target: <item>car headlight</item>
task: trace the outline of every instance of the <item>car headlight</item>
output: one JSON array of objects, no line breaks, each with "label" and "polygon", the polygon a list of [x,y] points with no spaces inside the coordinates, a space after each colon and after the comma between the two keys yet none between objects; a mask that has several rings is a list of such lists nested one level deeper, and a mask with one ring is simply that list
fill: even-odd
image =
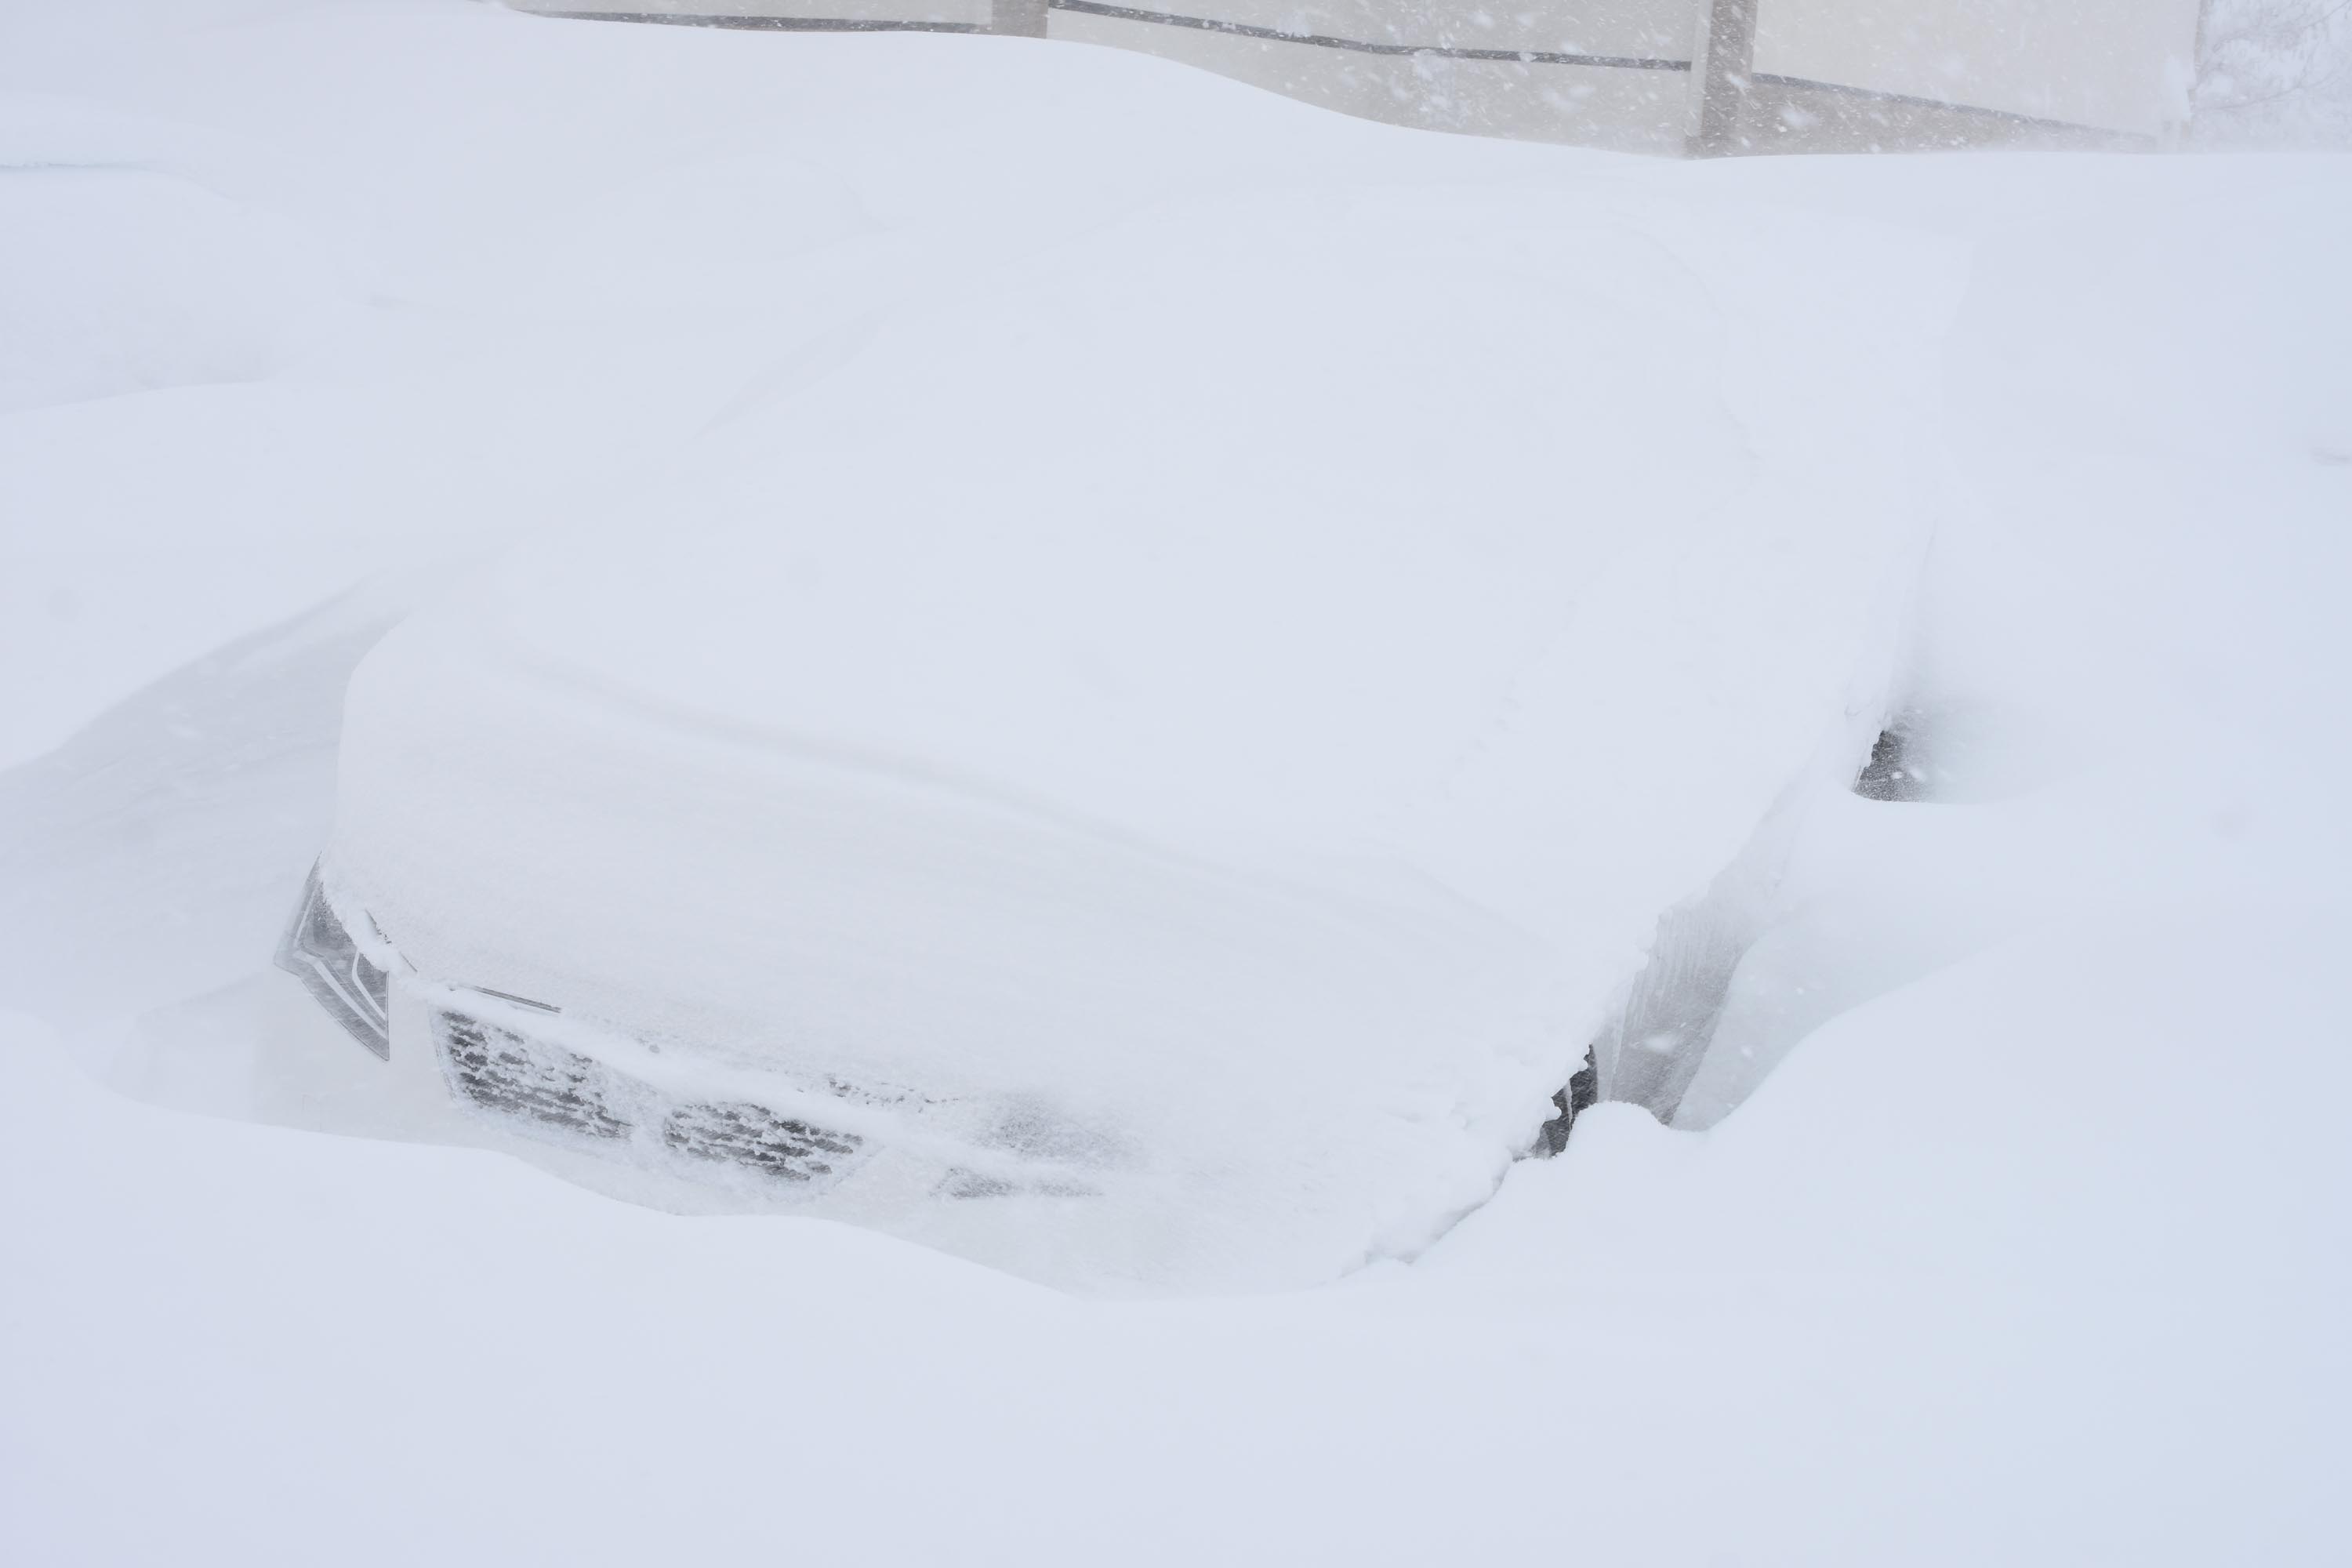
[{"label": "car headlight", "polygon": [[[294,974],[327,1012],[359,1042],[380,1058],[390,1060],[389,968],[375,962],[328,900],[316,865],[308,876],[297,913],[280,942],[275,960],[278,966]],[[388,954],[388,943],[371,927],[368,946]]]}]

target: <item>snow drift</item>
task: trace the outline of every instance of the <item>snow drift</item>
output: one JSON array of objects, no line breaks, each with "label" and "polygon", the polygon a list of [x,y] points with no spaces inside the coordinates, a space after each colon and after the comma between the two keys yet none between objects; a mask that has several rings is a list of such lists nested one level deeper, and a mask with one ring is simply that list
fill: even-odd
[{"label": "snow drift", "polygon": [[[1566,1548],[1627,1562],[2327,1562],[2343,1463],[2347,1056],[2334,955],[2352,934],[2341,786],[2352,359],[2336,259],[2347,252],[2341,160],[1883,158],[1692,166],[1366,126],[1153,62],[1013,42],[717,35],[540,23],[470,4],[79,5],[0,13],[0,87],[32,89],[41,160],[156,157],[242,210],[264,206],[336,257],[331,332],[289,322],[257,378],[81,394],[78,333],[43,341],[48,403],[0,416],[0,1528],[16,1556],[295,1563],[680,1555],[1374,1563],[1519,1558]],[[1712,312],[1715,357],[1657,376],[1717,389],[1648,447],[1689,453],[1696,479],[1621,497],[1659,532],[1575,511],[1566,465],[1517,468],[1526,508],[1563,519],[1556,557],[1532,553],[1513,511],[1474,514],[1574,589],[1560,693],[1642,692],[1597,710],[1593,771],[1612,800],[1646,790],[1656,814],[1522,843],[1478,825],[1532,819],[1496,787],[1325,834],[1312,812],[1188,815],[1079,731],[1108,781],[1093,797],[1184,862],[1302,888],[1309,906],[1370,885],[1414,909],[1423,864],[1496,905],[1519,944],[1558,939],[1577,1027],[1615,1017],[1664,917],[1729,906],[1740,945],[1678,1120],[1739,1102],[1697,1135],[1623,1105],[1580,1122],[1564,1158],[1509,1165],[1491,1198],[1411,1264],[1360,1268],[1339,1288],[1143,1305],[1042,1289],[899,1237],[801,1215],[689,1218],[605,1200],[505,1154],[562,1155],[447,1114],[432,1134],[499,1152],[243,1123],[415,1136],[420,1103],[267,966],[322,845],[332,849],[345,675],[414,595],[368,592],[304,616],[357,578],[420,561],[433,619],[360,682],[422,741],[516,702],[645,789],[646,748],[688,737],[730,769],[779,751],[961,748],[984,725],[879,703],[896,728],[854,744],[793,705],[796,670],[711,690],[698,623],[673,658],[609,644],[565,606],[702,602],[710,582],[646,536],[769,573],[744,541],[848,482],[792,431],[909,363],[961,300],[1076,284],[1064,255],[1136,263],[1116,237],[1272,234],[1336,190],[1392,220],[1453,203],[1478,236],[1573,223],[1507,290],[1604,325],[1621,293],[1652,321],[1677,266]],[[1793,540],[1797,605],[1835,532],[1805,528],[1801,498],[1928,497],[1934,532],[1885,692],[1850,691],[1882,645],[1856,621],[1782,616],[1765,539]],[[1477,293],[1383,297],[1362,330],[1469,397],[1566,330],[1486,324]],[[960,508],[888,536],[928,539],[1069,420],[1098,432],[1083,396],[959,416],[1008,440],[985,451],[932,432],[968,482],[897,474],[877,491]],[[676,233],[738,235],[771,287],[631,289],[633,215],[668,215],[640,255],[673,265]],[[1909,715],[1948,795],[1848,794],[1878,705]],[[992,798],[1037,801],[1053,702],[991,760]],[[1217,396],[1150,405],[1185,498]],[[1351,276],[1271,250],[1253,283],[1270,300]],[[978,558],[983,586],[1042,616],[1036,648],[1072,614]],[[990,842],[1050,845],[1081,814],[1064,795]],[[513,744],[442,773],[448,801],[511,775]],[[424,913],[456,857],[382,865]],[[1846,535],[1902,583],[1909,520]],[[1859,434],[1908,430],[1927,456],[1918,483]],[[1506,1119],[1430,1149],[1487,1168]],[[1438,659],[1468,692],[1500,658],[1485,644]],[[1364,806],[1402,777],[1391,758],[1333,799]],[[1681,705],[1726,668],[1748,711]],[[489,956],[499,934],[446,920],[449,954]],[[453,557],[523,551],[451,592]],[[1759,843],[1782,868],[1754,885],[1726,873]],[[1454,1091],[1524,1119],[1517,1082]],[[1553,277],[1612,279],[1607,300],[1547,289]]]}]

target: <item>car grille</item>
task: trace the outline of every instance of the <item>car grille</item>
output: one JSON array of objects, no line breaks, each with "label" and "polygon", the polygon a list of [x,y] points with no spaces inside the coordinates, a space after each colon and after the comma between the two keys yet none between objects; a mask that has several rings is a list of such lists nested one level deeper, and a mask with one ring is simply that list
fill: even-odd
[{"label": "car grille", "polygon": [[463,1098],[481,1109],[601,1139],[628,1138],[633,1126],[615,1110],[614,1074],[591,1059],[457,1013],[445,1011],[436,1016],[436,1031],[453,1089]]},{"label": "car grille", "polygon": [[855,1134],[820,1129],[748,1102],[686,1106],[670,1113],[663,1124],[663,1141],[669,1148],[697,1159],[731,1162],[783,1181],[804,1183],[833,1174],[839,1161],[856,1153],[864,1141]]},{"label": "car grille", "polygon": [[730,1165],[762,1180],[805,1189],[837,1180],[864,1154],[866,1140],[857,1134],[816,1125],[750,1101],[678,1102],[652,1087],[578,1052],[466,1013],[445,1008],[435,1015],[433,1026],[447,1079],[461,1102],[542,1137],[635,1146],[641,1157],[658,1163],[682,1157],[702,1165]]}]

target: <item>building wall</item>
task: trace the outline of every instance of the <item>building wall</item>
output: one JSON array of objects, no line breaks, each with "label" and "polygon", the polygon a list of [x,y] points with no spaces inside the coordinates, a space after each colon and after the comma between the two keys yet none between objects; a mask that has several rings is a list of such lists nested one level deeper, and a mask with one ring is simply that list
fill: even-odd
[{"label": "building wall", "polygon": [[1128,0],[1129,5],[1150,12],[1229,22],[1296,37],[1319,37],[1391,46],[1516,51],[1688,62],[1697,12],[1692,0],[1535,0],[1531,3],[1483,5],[1454,0]]},{"label": "building wall", "polygon": [[2009,143],[2095,145],[2162,132],[2184,111],[2199,0],[1534,0],[1505,5],[1475,0],[508,0],[520,10],[623,19],[767,27],[903,27],[1042,36],[1153,53],[1353,115],[1431,129],[1648,152],[1722,153],[1936,148]]},{"label": "building wall", "polygon": [[1751,70],[1769,85],[1774,78],[1848,88],[2113,132],[2154,135],[2185,120],[2196,33],[2199,0],[1759,0]]},{"label": "building wall", "polygon": [[694,25],[788,27],[794,23],[900,26],[932,30],[991,31],[992,0],[504,0],[513,9],[551,16]]},{"label": "building wall", "polygon": [[[1480,42],[1450,47],[1438,41],[1462,32],[1438,30],[1423,6],[1353,6],[1359,26],[1384,9],[1389,15],[1368,33],[1394,26],[1410,46],[1378,38],[1381,53],[1276,36],[1270,24],[1241,23],[1249,32],[1154,19],[1171,13],[1080,2],[1053,8],[1046,31],[1051,37],[1129,48],[1169,58],[1330,109],[1384,121],[1453,132],[1657,153],[1680,152],[1688,107],[1687,59],[1655,56],[1619,57],[1633,64],[1594,64],[1588,50],[1535,49],[1534,38],[1556,31],[1552,44],[1587,40],[1522,21],[1503,36],[1524,39],[1528,58],[1486,57],[1509,51]],[[1284,15],[1281,5],[1263,0],[1213,0],[1202,8],[1234,16]],[[1656,47],[1655,37],[1628,30],[1598,35],[1608,47]],[[1324,26],[1349,19],[1327,10],[1317,20]]]},{"label": "building wall", "polygon": [[2147,145],[2142,137],[2090,127],[2025,119],[2005,112],[1881,94],[1829,85],[1759,77],[1737,98],[1723,141],[1692,150],[1703,154],[1737,155],[1824,152],[1948,151],[2001,146],[2026,146],[2044,150],[2129,150]]}]

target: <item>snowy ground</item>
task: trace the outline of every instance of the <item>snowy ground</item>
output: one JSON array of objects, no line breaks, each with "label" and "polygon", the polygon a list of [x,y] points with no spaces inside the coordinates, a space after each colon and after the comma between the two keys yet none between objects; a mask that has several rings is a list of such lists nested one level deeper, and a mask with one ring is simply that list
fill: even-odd
[{"label": "snowy ground", "polygon": [[[91,4],[0,16],[0,990],[9,1063],[0,1131],[0,1545],[25,1563],[604,1562],[734,1554],[1044,1562],[1456,1562],[1582,1552],[1601,1562],[2331,1562],[2341,1558],[2347,1289],[2345,774],[2352,656],[2338,608],[2352,557],[2352,167],[2343,159],[1979,156],[1688,165],[1423,135],[1346,121],[1148,59],[1010,39],[743,36],[549,22],[452,3]],[[1517,213],[1579,214],[1673,256],[1748,237],[1692,309],[1720,326],[1739,387],[1776,385],[1752,361],[1780,333],[1790,406],[1717,408],[1768,470],[1828,393],[1791,322],[1834,342],[1892,297],[1933,332],[1882,366],[1939,395],[1896,413],[1932,452],[1928,550],[1896,679],[1947,799],[1819,804],[1766,897],[1723,1026],[1780,1068],[1711,1131],[1666,1131],[1633,1106],[1605,1106],[1429,1251],[1310,1291],[1131,1304],[1067,1296],[895,1239],[810,1219],[680,1217],[608,1201],[497,1153],[255,1126],[195,1068],[216,996],[253,980],[329,818],[340,678],[383,625],[469,560],[701,468],[925,311],[950,318],[976,279],[1101,253],[1103,234],[1218,235],[1265,209],[1379,225],[1446,212],[1470,258]],[[1542,328],[1491,331],[1474,300],[1403,299],[1364,332],[1474,344],[1465,386],[1526,374]],[[1735,898],[1738,834],[1708,820],[1670,898]],[[1883,256],[1878,289],[1846,300],[1790,263],[1806,247]],[[1268,297],[1328,295],[1332,279],[1286,255],[1262,266]],[[1538,429],[1508,493],[1574,489]],[[1594,374],[1640,363],[1603,335]]]}]

